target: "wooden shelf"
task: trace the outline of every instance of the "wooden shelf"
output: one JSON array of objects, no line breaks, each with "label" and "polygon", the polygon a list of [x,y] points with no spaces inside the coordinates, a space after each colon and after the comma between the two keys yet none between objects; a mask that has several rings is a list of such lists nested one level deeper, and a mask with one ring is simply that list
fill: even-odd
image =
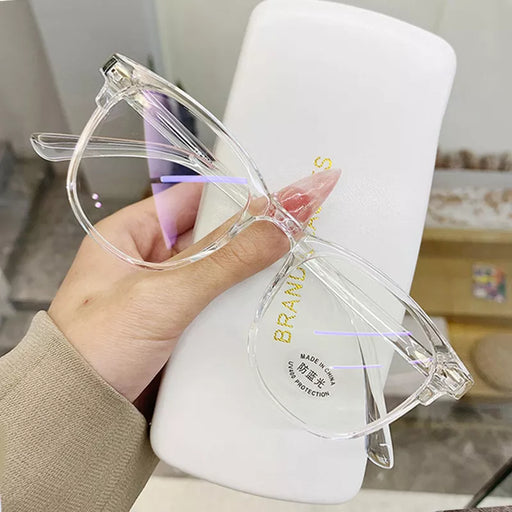
[{"label": "wooden shelf", "polygon": [[[512,244],[512,230],[491,230],[469,229],[429,228],[425,228],[423,235],[423,242],[438,242],[457,243]],[[511,228],[512,226],[512,218],[511,220]]]},{"label": "wooden shelf", "polygon": [[[454,348],[475,379],[475,385],[467,395],[469,399],[501,400],[512,401],[512,394],[493,388],[478,374],[473,366],[471,355],[474,346],[481,338],[494,333],[512,333],[512,231],[467,229],[427,228],[424,232],[411,294],[428,313],[434,316],[443,316],[448,320],[449,338]],[[473,266],[476,262],[493,265],[505,272],[507,277],[506,293],[507,299],[503,304],[477,298],[473,295]]]},{"label": "wooden shelf", "polygon": [[[493,322],[512,322],[512,231],[507,231],[444,229],[426,229],[423,237],[411,291],[413,297],[430,315],[443,316],[449,320],[480,321],[483,317]],[[474,297],[473,292],[473,269],[475,264],[495,266],[506,274],[506,301],[501,303]]]}]

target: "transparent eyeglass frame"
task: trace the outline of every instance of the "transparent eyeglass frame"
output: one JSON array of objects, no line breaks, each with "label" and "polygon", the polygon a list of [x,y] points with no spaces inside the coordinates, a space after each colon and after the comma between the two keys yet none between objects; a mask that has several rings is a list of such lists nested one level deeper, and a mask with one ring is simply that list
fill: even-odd
[{"label": "transparent eyeglass frame", "polygon": [[[105,249],[125,261],[146,269],[163,270],[180,267],[203,258],[217,250],[254,222],[261,220],[272,222],[286,234],[290,243],[290,250],[280,270],[268,287],[260,303],[249,331],[249,356],[264,390],[288,417],[315,435],[331,439],[350,439],[365,436],[377,443],[387,442],[391,451],[391,441],[383,429],[417,405],[428,405],[445,394],[458,400],[474,384],[471,376],[451,346],[421,307],[391,279],[358,255],[340,246],[307,233],[304,226],[285,210],[274,195],[270,194],[261,175],[250,157],[237,141],[215,117],[196,101],[178,88],[137,63],[116,53],[101,69],[106,81],[96,99],[97,107],[80,136],[57,134],[33,134],[32,143],[39,156],[54,161],[70,160],[66,187],[72,210],[85,231]],[[381,400],[369,393],[369,420],[365,427],[354,431],[327,432],[306,423],[280,402],[259,371],[257,356],[258,324],[275,295],[279,283],[297,266],[308,261],[316,276],[343,303],[385,338],[394,351],[407,361],[414,362],[414,368],[423,375],[424,381],[417,391],[390,412],[386,411]],[[222,143],[227,145],[243,165],[249,175],[247,196],[231,197],[240,207],[239,216],[228,231],[197,253],[187,257],[163,263],[147,262],[128,255],[105,239],[88,219],[80,203],[77,191],[77,175],[81,160],[90,157],[115,157],[156,158],[183,165],[206,177],[227,175],[226,169],[216,160],[215,155],[170,112],[145,92],[149,89],[162,93],[182,104],[213,131]],[[394,297],[422,328],[433,349],[431,354],[412,335],[404,336],[398,334],[405,328],[345,276],[321,261],[332,256],[348,261],[369,278],[375,280]],[[95,129],[119,101],[125,101],[161,134],[169,144],[98,137],[94,136]],[[378,449],[374,446],[376,454],[372,460],[383,467],[390,467],[393,461],[379,456]],[[250,207],[258,199],[257,213]],[[390,331],[396,334],[392,337],[383,335]],[[222,191],[223,183],[216,184]]]}]

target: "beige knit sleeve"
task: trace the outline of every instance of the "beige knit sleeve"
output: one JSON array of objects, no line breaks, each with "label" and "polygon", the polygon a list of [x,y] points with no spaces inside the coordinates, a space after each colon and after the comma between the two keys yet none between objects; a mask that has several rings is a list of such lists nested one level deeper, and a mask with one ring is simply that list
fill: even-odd
[{"label": "beige knit sleeve", "polygon": [[7,512],[45,512],[128,511],[145,484],[158,461],[149,444],[147,422],[134,406],[105,382],[101,378],[72,347],[45,312],[39,312],[35,317],[25,337],[16,348],[0,359],[0,433],[4,438],[0,443],[5,448],[4,465],[0,480],[0,491],[3,509]]}]

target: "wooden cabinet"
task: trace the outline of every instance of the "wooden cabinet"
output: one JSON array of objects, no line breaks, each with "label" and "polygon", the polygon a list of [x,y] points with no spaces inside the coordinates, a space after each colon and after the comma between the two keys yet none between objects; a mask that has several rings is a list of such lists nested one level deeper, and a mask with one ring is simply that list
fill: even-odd
[{"label": "wooden cabinet", "polygon": [[[440,229],[425,229],[411,293],[412,297],[432,316],[444,316],[448,321],[448,331],[451,344],[464,362],[475,379],[475,385],[465,398],[510,400],[512,394],[503,392],[489,385],[476,370],[472,353],[474,345],[485,336],[497,333],[510,333],[512,350],[512,231]],[[504,280],[503,294],[505,299],[501,302],[487,298],[478,297],[475,288],[475,269],[487,267],[501,272]],[[495,364],[503,364],[497,360]]]},{"label": "wooden cabinet", "polygon": [[[448,320],[471,321],[485,321],[501,324],[512,324],[512,231],[440,229],[425,229],[411,292],[412,297],[431,315],[445,316]],[[479,268],[487,268],[501,272],[504,301],[500,301],[478,297],[475,285],[478,278],[476,274]]]}]

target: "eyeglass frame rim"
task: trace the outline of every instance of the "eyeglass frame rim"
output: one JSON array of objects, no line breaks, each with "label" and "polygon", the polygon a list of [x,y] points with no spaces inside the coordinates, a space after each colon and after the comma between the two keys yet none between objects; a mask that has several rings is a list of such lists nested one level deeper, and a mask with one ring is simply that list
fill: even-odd
[{"label": "eyeglass frame rim", "polygon": [[[245,165],[253,186],[257,190],[262,187],[270,202],[272,197],[267,188],[261,175],[247,153],[227,131],[219,121],[195,100],[175,86],[156,74],[130,59],[119,54],[114,54],[101,69],[105,82],[96,98],[97,106],[78,138],[68,168],[66,183],[67,196],[73,212],[84,230],[101,246],[120,259],[143,268],[154,270],[166,270],[181,267],[203,258],[228,243],[248,220],[247,213],[251,199],[252,187],[248,187],[248,195],[246,203],[241,209],[237,218],[230,229],[195,255],[179,259],[165,264],[149,262],[129,255],[116,247],[103,237],[88,218],[83,209],[78,196],[77,177],[79,166],[88,142],[94,135],[95,130],[105,118],[115,105],[124,100],[133,108],[132,102],[128,101],[134,89],[140,88],[142,84],[141,79],[145,80],[144,85],[152,87],[157,92],[164,92],[177,101],[184,100],[190,103],[200,114],[204,122],[215,127],[214,132],[228,142]],[[129,78],[130,82],[129,86],[119,89],[113,86],[106,73],[113,69],[112,62],[118,62],[132,67],[137,74],[136,79]],[[191,150],[190,154],[197,158],[202,158]]]},{"label": "eyeglass frame rim", "polygon": [[[251,363],[258,375],[258,379],[266,392],[285,415],[311,433],[326,439],[353,439],[372,434],[389,425],[404,415],[418,405],[428,405],[442,396],[449,396],[456,399],[443,384],[440,380],[436,381],[440,369],[444,369],[448,363],[454,365],[459,376],[464,380],[466,384],[461,396],[467,392],[474,382],[469,372],[453,348],[429,317],[413,298],[388,276],[356,253],[345,248],[333,242],[325,240],[313,234],[307,234],[300,242],[310,246],[312,242],[323,247],[326,252],[317,252],[309,258],[303,255],[298,257],[293,248],[288,257],[276,274],[276,278],[268,285],[263,294],[250,327],[248,337],[248,352]],[[313,258],[334,257],[348,257],[348,260],[360,265],[370,277],[378,277],[380,283],[402,302],[406,303],[426,324],[434,335],[433,339],[428,337],[434,351],[433,356],[434,360],[424,381],[418,389],[400,404],[378,420],[373,421],[364,428],[352,432],[336,433],[328,432],[320,428],[314,428],[291,411],[278,399],[261,374],[255,355],[256,340],[259,322],[262,315],[262,311],[274,298],[277,286],[293,269]],[[394,351],[401,351],[395,347]],[[273,288],[275,293],[270,293]]]}]

